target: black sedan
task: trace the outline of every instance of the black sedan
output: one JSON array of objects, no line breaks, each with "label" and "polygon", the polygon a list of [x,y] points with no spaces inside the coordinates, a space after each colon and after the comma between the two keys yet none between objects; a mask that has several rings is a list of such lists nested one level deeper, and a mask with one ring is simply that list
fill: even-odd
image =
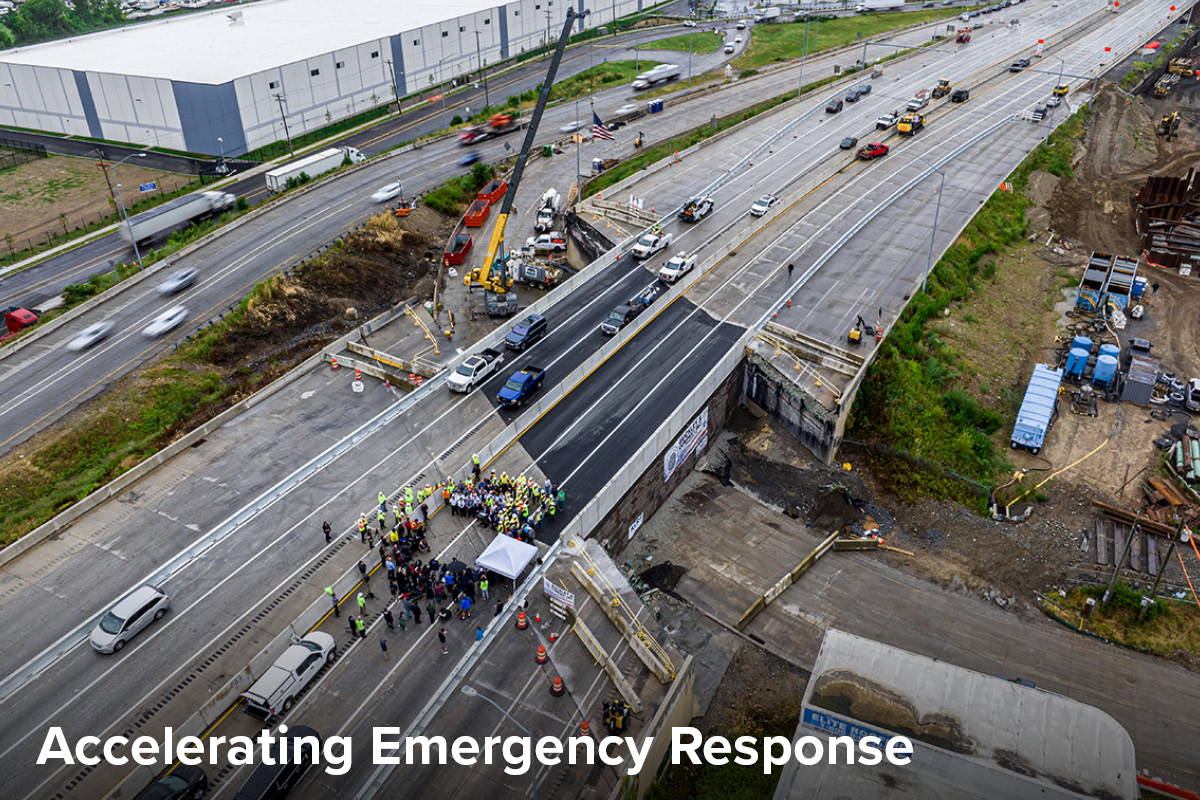
[{"label": "black sedan", "polygon": [[137,796],[137,800],[195,800],[202,797],[207,787],[207,779],[205,773],[197,766],[179,764],[170,773],[153,783]]},{"label": "black sedan", "polygon": [[1030,60],[1022,58],[1011,64],[1008,70],[1013,73],[1017,73],[1029,68],[1031,64]]},{"label": "black sedan", "polygon": [[839,145],[840,149],[847,150],[852,149],[857,146],[858,140],[856,137],[851,136],[843,138]]}]

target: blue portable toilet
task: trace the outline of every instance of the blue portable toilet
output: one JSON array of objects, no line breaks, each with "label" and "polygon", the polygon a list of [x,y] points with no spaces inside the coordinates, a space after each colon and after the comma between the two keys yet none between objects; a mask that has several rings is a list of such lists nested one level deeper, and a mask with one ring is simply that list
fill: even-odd
[{"label": "blue portable toilet", "polygon": [[1109,355],[1103,355],[1098,358],[1093,374],[1093,382],[1100,385],[1107,386],[1111,384],[1116,374],[1118,363],[1116,357]]},{"label": "blue portable toilet", "polygon": [[1131,292],[1131,296],[1135,301],[1139,301],[1149,287],[1149,281],[1147,278],[1138,276],[1135,280]]},{"label": "blue portable toilet", "polygon": [[1067,376],[1080,377],[1085,370],[1089,359],[1089,352],[1081,348],[1072,348],[1069,353],[1066,364],[1065,372]]}]

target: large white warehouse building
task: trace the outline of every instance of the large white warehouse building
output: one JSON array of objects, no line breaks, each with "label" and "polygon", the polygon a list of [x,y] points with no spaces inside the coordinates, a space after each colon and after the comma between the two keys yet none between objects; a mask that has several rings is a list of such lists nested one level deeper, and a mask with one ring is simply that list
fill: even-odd
[{"label": "large white warehouse building", "polygon": [[[583,9],[585,0],[518,0],[498,5],[493,0],[264,0],[256,3],[197,13],[35,46],[0,51],[0,124],[217,155],[239,155],[284,137],[284,120],[292,136],[362,112],[400,96],[430,90],[432,84],[477,70],[481,59],[489,67],[559,35],[569,3]],[[644,0],[599,0],[582,23],[594,28],[641,9]]]}]

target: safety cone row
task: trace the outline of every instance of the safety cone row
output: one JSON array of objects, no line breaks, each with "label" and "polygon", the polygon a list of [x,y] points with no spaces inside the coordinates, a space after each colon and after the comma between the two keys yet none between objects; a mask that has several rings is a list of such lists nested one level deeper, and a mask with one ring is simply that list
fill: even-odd
[{"label": "safety cone row", "polygon": [[517,615],[516,628],[520,630],[525,630],[528,626],[528,621],[524,611],[519,611]]},{"label": "safety cone row", "polygon": [[542,664],[547,663],[548,658],[546,649],[543,645],[539,645],[537,649],[536,658],[537,663]]},{"label": "safety cone row", "polygon": [[559,676],[554,676],[550,689],[550,693],[554,696],[563,696],[565,689],[562,678]]}]

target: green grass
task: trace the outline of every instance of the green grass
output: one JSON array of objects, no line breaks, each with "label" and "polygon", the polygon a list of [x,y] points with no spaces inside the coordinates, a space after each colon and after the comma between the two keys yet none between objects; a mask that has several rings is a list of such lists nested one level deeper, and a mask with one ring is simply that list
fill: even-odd
[{"label": "green grass", "polygon": [[[935,9],[891,14],[871,14],[822,20],[819,24],[809,24],[809,54],[855,43],[860,32],[865,38],[916,23],[936,19]],[[731,63],[735,70],[755,68],[778,62],[799,58],[804,47],[805,25],[804,21],[755,26],[746,50]],[[874,57],[883,56],[879,48],[875,48]],[[943,12],[942,17],[948,21],[955,19]],[[872,51],[868,49],[868,60],[874,61]]]},{"label": "green grass", "polygon": [[615,85],[631,83],[638,74],[658,65],[658,62],[641,59],[637,61],[617,61],[595,66],[569,78],[557,81],[551,89],[550,101],[566,101],[592,93],[597,90]]},{"label": "green grass", "polygon": [[683,34],[653,41],[639,46],[639,50],[675,50],[687,52],[690,48],[692,53],[702,54],[715,53],[721,46],[721,36],[715,32],[699,32],[692,34]]},{"label": "green grass", "polygon": [[[852,408],[849,436],[880,442],[986,484],[1005,463],[990,436],[1012,422],[1013,411],[1003,414],[985,408],[958,387],[963,374],[959,356],[938,337],[934,329],[949,304],[967,300],[982,287],[995,254],[1024,239],[1027,229],[1025,210],[1033,203],[1023,192],[1030,174],[1039,168],[1061,177],[1071,177],[1070,158],[1088,111],[1084,107],[1052,134],[1050,146],[1039,145],[1010,176],[1014,192],[997,191],[986,201],[955,244],[943,255],[930,274],[927,294],[916,294],[892,329],[869,370]],[[910,502],[927,496],[951,498],[979,506],[974,489],[917,470],[893,472],[893,490]]]},{"label": "green grass", "polygon": [[493,168],[481,162],[473,165],[471,171],[465,175],[449,179],[446,183],[423,196],[421,202],[436,211],[449,216],[456,216],[462,214],[466,208],[476,197],[478,190],[487,184],[493,177]]},{"label": "green grass", "polygon": [[1200,655],[1200,614],[1191,602],[1179,602],[1160,594],[1152,605],[1148,605],[1143,620],[1137,620],[1143,597],[1148,597],[1150,593],[1135,589],[1123,581],[1118,581],[1107,606],[1099,605],[1107,586],[1088,586],[1077,588],[1063,597],[1052,596],[1051,600],[1073,614],[1068,619],[1074,623],[1078,620],[1087,598],[1096,598],[1097,604],[1090,620],[1082,622],[1082,630],[1139,650],[1169,656],[1180,650]]},{"label": "green grass", "polygon": [[176,427],[192,417],[205,406],[221,401],[231,390],[215,372],[199,372],[172,366],[152,368],[143,385],[127,394],[66,435],[62,435],[33,452],[18,466],[11,466],[0,482],[0,525],[6,545],[154,453],[171,439]]}]

